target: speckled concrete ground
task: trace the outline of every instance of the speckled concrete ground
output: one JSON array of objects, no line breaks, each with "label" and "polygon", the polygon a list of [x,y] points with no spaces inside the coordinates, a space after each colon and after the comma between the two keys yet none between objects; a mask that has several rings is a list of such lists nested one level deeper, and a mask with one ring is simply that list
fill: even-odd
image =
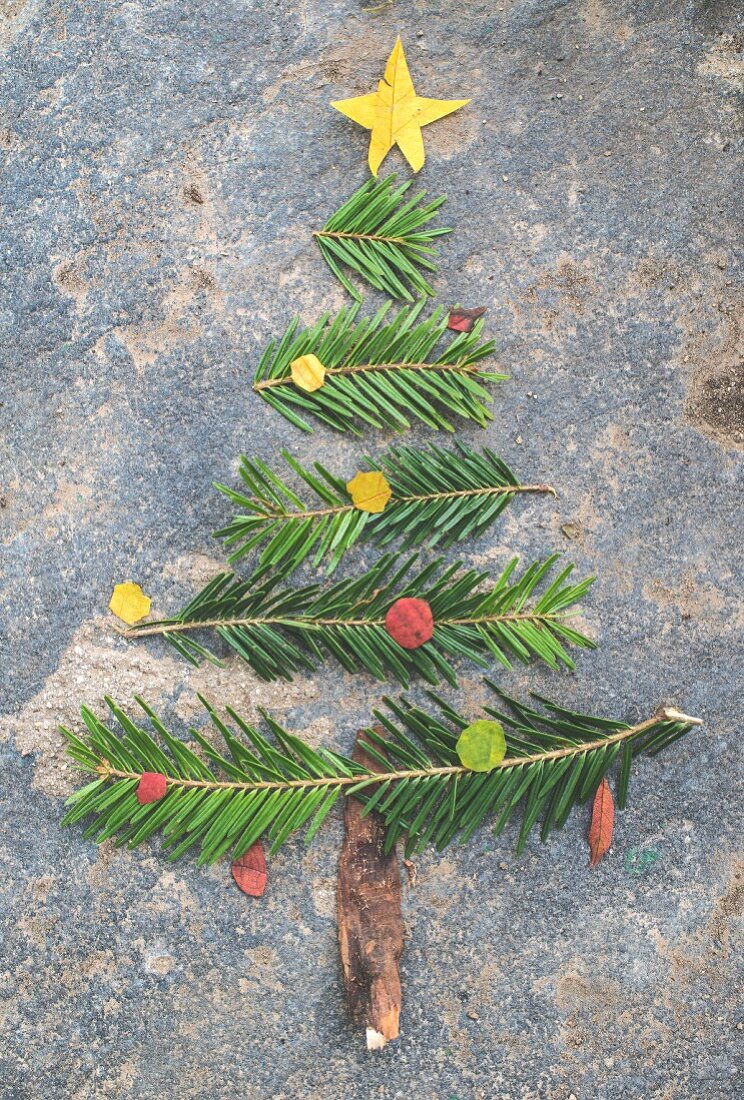
[{"label": "speckled concrete ground", "polygon": [[[17,0],[0,4],[0,208],[2,212],[0,455],[0,718],[2,770],[2,1085],[5,1098],[341,1098],[726,1100],[737,1093],[736,935],[744,902],[740,842],[744,391],[741,361],[741,270],[736,261],[742,38],[732,0],[524,0],[363,4],[346,0],[61,3]],[[705,730],[637,768],[629,809],[618,818],[612,852],[595,873],[587,871],[586,812],[577,812],[562,834],[513,858],[514,829],[496,843],[485,829],[466,847],[422,858],[406,901],[405,1002],[401,1040],[376,1057],[345,1024],[332,914],[340,824],[335,818],[310,853],[291,842],[273,862],[265,899],[251,902],[231,885],[227,866],[166,865],[156,845],[130,854],[100,849],[59,828],[63,797],[78,781],[63,761],[57,723],[75,723],[78,704],[143,692],[181,732],[198,714],[197,689],[252,716],[260,703],[311,738],[346,749],[383,689],[366,678],[325,674],[267,687],[240,668],[190,670],[157,642],[131,647],[115,636],[105,610],[113,583],[133,576],[167,614],[224,562],[210,534],[230,513],[210,482],[232,479],[240,450],[274,459],[282,445],[351,475],[361,443],[323,432],[303,437],[250,395],[250,373],[262,344],[298,310],[307,322],[344,301],[308,235],[365,176],[366,135],[328,108],[329,100],[371,90],[399,30],[422,94],[473,96],[472,106],[426,131],[425,187],[448,193],[447,220],[458,231],[444,243],[437,288],[444,303],[484,304],[510,381],[499,389],[493,426],[461,437],[494,446],[523,476],[556,484],[561,499],[517,502],[498,528],[463,553],[495,568],[516,550],[529,558],[557,547],[598,578],[583,619],[600,644],[569,677],[536,668],[500,676],[515,693],[533,687],[574,704],[634,720],[666,701],[705,717]],[[480,679],[464,667],[462,703],[475,707]],[[365,437],[367,452],[389,440]]]}]

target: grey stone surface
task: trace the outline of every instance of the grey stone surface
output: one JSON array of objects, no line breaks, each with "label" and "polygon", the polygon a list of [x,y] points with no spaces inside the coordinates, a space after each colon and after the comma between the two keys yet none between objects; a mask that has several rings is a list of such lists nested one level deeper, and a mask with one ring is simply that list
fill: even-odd
[{"label": "grey stone surface", "polygon": [[[736,938],[744,901],[740,856],[744,388],[741,361],[740,179],[741,29],[732,0],[524,0],[363,4],[338,0],[61,3],[12,0],[0,6],[0,344],[0,643],[2,1095],[10,1100],[62,1097],[372,1098],[725,1100],[741,1093]],[[365,176],[366,135],[327,107],[331,99],[372,90],[399,30],[421,94],[473,96],[472,106],[427,130],[423,186],[449,195],[438,294],[445,303],[484,304],[511,380],[500,387],[490,429],[463,428],[461,438],[494,446],[524,477],[555,483],[560,499],[517,502],[490,536],[462,550],[467,559],[497,568],[515,551],[529,558],[556,547],[598,578],[583,615],[600,648],[581,657],[574,675],[519,669],[500,678],[515,693],[532,687],[575,705],[635,720],[667,701],[705,718],[705,728],[657,759],[640,762],[609,855],[597,871],[587,871],[586,812],[577,812],[562,834],[513,857],[514,830],[419,860],[417,885],[406,892],[403,1036],[380,1056],[368,1055],[345,1021],[332,914],[340,824],[336,818],[308,854],[299,840],[273,860],[265,899],[249,901],[231,885],[228,866],[168,865],[155,845],[133,853],[101,849],[58,827],[63,797],[79,780],[65,764],[56,727],[109,692],[126,704],[140,691],[182,732],[198,718],[197,689],[254,717],[259,703],[311,738],[346,749],[384,689],[332,669],[287,685],[262,685],[241,668],[191,670],[158,643],[126,646],[105,613],[113,583],[134,577],[167,613],[223,563],[211,533],[230,513],[210,482],[231,479],[241,450],[273,460],[282,446],[352,475],[359,450],[382,448],[389,439],[299,434],[249,392],[259,349],[298,310],[307,322],[344,301],[308,235]],[[474,668],[463,668],[461,703],[474,707],[483,694]]]}]

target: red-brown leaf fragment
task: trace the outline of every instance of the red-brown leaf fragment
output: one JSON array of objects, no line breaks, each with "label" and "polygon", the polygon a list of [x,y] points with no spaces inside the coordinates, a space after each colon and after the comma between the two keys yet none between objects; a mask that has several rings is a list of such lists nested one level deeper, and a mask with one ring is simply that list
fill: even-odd
[{"label": "red-brown leaf fragment", "polygon": [[472,329],[476,320],[486,313],[486,307],[477,307],[472,309],[454,309],[450,311],[447,327],[448,329],[459,332],[470,332]]},{"label": "red-brown leaf fragment", "polygon": [[136,792],[136,797],[138,802],[143,805],[159,800],[166,794],[167,786],[167,781],[166,776],[160,773],[143,772],[141,776]]},{"label": "red-brown leaf fragment", "polygon": [[589,864],[590,868],[594,868],[610,848],[612,837],[614,817],[614,805],[612,793],[606,778],[603,779],[596,792],[593,804],[592,816],[588,836],[591,856]]},{"label": "red-brown leaf fragment", "polygon": [[403,597],[394,602],[385,616],[385,628],[392,639],[405,649],[416,649],[431,639],[434,631],[433,615],[430,606],[425,600],[411,597]]},{"label": "red-brown leaf fragment", "polygon": [[259,839],[240,857],[232,863],[231,871],[234,879],[241,890],[248,895],[254,897],[261,897],[264,893],[267,881],[267,873],[265,856],[262,841]]}]

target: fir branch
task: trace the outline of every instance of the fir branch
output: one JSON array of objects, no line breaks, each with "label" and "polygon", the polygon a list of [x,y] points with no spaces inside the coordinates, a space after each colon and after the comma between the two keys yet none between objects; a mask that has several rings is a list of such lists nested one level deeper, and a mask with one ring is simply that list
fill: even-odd
[{"label": "fir branch", "polygon": [[441,197],[423,206],[424,191],[402,202],[412,180],[393,188],[397,176],[391,175],[384,180],[370,179],[357,190],[314,236],[326,263],[349,293],[359,301],[362,297],[343,269],[350,268],[374,288],[394,298],[413,301],[412,291],[419,297],[435,294],[423,272],[436,272],[436,265],[430,258],[438,253],[432,246],[437,237],[450,233],[452,229],[426,227],[446,199]]},{"label": "fir branch", "polygon": [[[373,729],[365,731],[367,752],[401,768],[410,767],[412,752],[424,775],[431,762],[451,771],[434,783],[411,775],[404,786],[394,782],[382,794],[377,786],[366,803],[383,814],[388,826],[388,849],[405,834],[407,856],[433,842],[440,851],[458,834],[464,844],[487,815],[498,815],[494,831],[497,836],[520,804],[524,812],[515,850],[520,854],[535,823],[542,816],[541,840],[564,825],[575,803],[588,801],[617,759],[622,761],[618,805],[624,809],[632,759],[639,754],[655,755],[702,722],[671,707],[659,709],[652,717],[636,725],[574,712],[535,694],[542,711],[513,700],[489,680],[485,681],[501,705],[484,707],[486,717],[500,721],[505,729],[507,749],[505,758],[489,772],[471,772],[461,767],[455,746],[460,733],[471,722],[431,691],[428,695],[441,711],[436,717],[402,699],[398,704],[384,700],[394,717],[375,711],[387,734],[382,736]],[[346,793],[356,793],[352,785]]]},{"label": "fir branch", "polygon": [[[334,429],[360,434],[360,424],[399,431],[409,428],[413,418],[435,429],[454,430],[449,413],[472,420],[482,427],[493,418],[487,407],[492,400],[483,383],[503,381],[506,375],[480,369],[477,364],[495,351],[494,341],[480,342],[483,320],[477,321],[471,332],[457,334],[444,348],[440,343],[447,329],[447,314],[438,308],[425,321],[418,320],[424,302],[401,309],[392,320],[386,321],[389,302],[373,317],[357,321],[358,303],[340,311],[332,321],[327,313],[310,329],[299,329],[299,319],[293,321],[278,344],[272,340],[258,363],[253,390],[292,423],[306,432],[313,429],[302,414],[311,414]],[[291,362],[308,355],[315,355],[326,369],[324,385],[310,393],[292,382]]]},{"label": "fir branch", "polygon": [[[122,733],[115,733],[86,708],[81,711],[88,732],[84,739],[63,728],[71,758],[97,778],[70,797],[63,826],[92,818],[83,836],[136,846],[160,830],[172,861],[199,844],[199,864],[212,863],[231,849],[235,859],[266,833],[274,853],[290,835],[308,824],[306,839],[309,844],[339,796],[353,795],[381,813],[388,824],[388,848],[403,834],[408,855],[433,842],[440,851],[457,835],[465,842],[487,815],[499,814],[495,829],[499,833],[519,804],[523,805],[523,820],[517,843],[520,852],[535,821],[543,816],[541,839],[564,824],[574,804],[589,799],[618,757],[622,761],[620,805],[624,804],[632,758],[640,754],[655,755],[701,722],[668,707],[637,725],[575,713],[538,696],[542,711],[517,703],[486,681],[498,697],[499,707],[485,707],[485,714],[502,722],[506,732],[507,756],[489,772],[472,772],[461,765],[454,745],[469,720],[431,692],[435,714],[401,701],[385,700],[388,712],[375,712],[385,733],[369,729],[362,734],[365,750],[386,769],[370,773],[350,758],[323,748],[315,750],[262,712],[269,736],[261,733],[228,707],[227,713],[238,729],[231,729],[204,699],[210,719],[225,741],[229,756],[223,756],[198,729],[189,730],[203,751],[200,756],[167,731],[150,707],[138,699],[158,739],[136,724],[110,699],[105,700]],[[135,793],[143,771],[157,771],[166,777],[166,793],[160,800],[140,806]]]},{"label": "fir branch", "polygon": [[[518,580],[513,578],[519,560],[514,558],[494,584],[486,573],[463,569],[460,562],[445,568],[440,558],[413,574],[415,556],[403,561],[397,555],[387,554],[361,577],[343,580],[325,588],[315,585],[280,589],[283,573],[267,578],[262,574],[244,581],[229,572],[216,576],[176,618],[143,624],[122,632],[129,638],[160,634],[194,665],[204,658],[219,663],[214,655],[191,636],[194,631],[212,629],[265,680],[290,679],[295,672],[313,670],[330,655],[336,658],[348,672],[363,669],[381,680],[391,677],[407,687],[413,672],[433,685],[443,679],[455,686],[457,677],[449,658],[465,658],[485,668],[493,657],[508,669],[512,658],[526,663],[537,656],[552,668],[575,667],[563,644],[592,649],[594,642],[567,625],[567,611],[583,597],[594,578],[568,583],[573,566],[566,566],[541,593],[537,592],[559,555],[529,566]],[[385,630],[385,615],[393,603],[401,597],[417,597],[429,603],[434,621],[433,639],[416,649],[404,649]]]},{"label": "fir branch", "polygon": [[318,461],[310,472],[285,451],[281,452],[288,466],[315,495],[311,503],[297,495],[283,479],[258,459],[241,458],[239,474],[248,492],[240,492],[218,483],[216,487],[242,511],[214,535],[225,540],[226,546],[237,546],[227,559],[233,564],[260,545],[259,568],[295,569],[311,556],[315,567],[327,558],[329,574],[357,541],[373,539],[383,546],[400,537],[405,549],[426,544],[444,549],[461,540],[478,537],[488,529],[517,494],[525,493],[556,493],[548,484],[521,484],[506,464],[489,449],[477,452],[458,442],[454,452],[433,445],[423,450],[410,447],[393,448],[378,461],[368,457],[363,460],[363,469],[383,472],[393,493],[383,512],[371,513],[355,508],[345,482],[327,471]]}]

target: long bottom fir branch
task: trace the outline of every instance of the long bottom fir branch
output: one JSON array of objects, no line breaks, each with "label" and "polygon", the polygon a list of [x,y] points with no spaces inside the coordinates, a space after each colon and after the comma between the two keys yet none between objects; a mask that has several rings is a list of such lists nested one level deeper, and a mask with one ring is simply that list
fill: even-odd
[{"label": "long bottom fir branch", "polygon": [[[118,735],[86,708],[81,711],[89,733],[85,740],[64,729],[70,755],[97,778],[70,797],[64,825],[92,818],[84,835],[134,847],[160,830],[173,860],[200,844],[199,864],[211,863],[230,850],[236,859],[266,833],[274,853],[292,833],[307,825],[306,841],[310,843],[338,798],[353,795],[365,802],[365,813],[375,808],[386,821],[388,849],[404,834],[408,854],[432,843],[441,850],[457,835],[465,842],[487,816],[496,816],[495,833],[499,833],[520,804],[524,811],[516,849],[521,851],[534,824],[542,816],[541,839],[564,824],[573,806],[590,798],[615,762],[619,760],[618,803],[624,807],[633,757],[659,753],[701,722],[667,706],[636,726],[571,711],[538,696],[542,709],[520,704],[488,682],[498,705],[485,707],[482,717],[473,722],[431,692],[435,712],[387,699],[388,712],[374,712],[384,731],[367,728],[361,741],[366,752],[383,767],[370,773],[349,757],[321,748],[315,750],[262,712],[269,736],[259,731],[228,707],[235,731],[203,700],[213,723],[225,740],[229,756],[222,755],[198,729],[189,731],[202,750],[201,756],[168,732],[151,709],[138,699],[159,739],[134,723],[111,699],[106,701],[122,732]],[[140,795],[144,772],[160,782],[160,798],[142,803]]]}]

